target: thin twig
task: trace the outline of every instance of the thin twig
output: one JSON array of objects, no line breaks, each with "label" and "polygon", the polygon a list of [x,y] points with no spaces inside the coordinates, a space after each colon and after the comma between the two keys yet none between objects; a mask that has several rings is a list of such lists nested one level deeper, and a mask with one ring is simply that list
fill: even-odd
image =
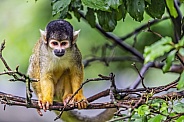
[{"label": "thin twig", "polygon": [[151,27],[150,22],[149,20],[148,22],[148,30],[147,31],[152,33],[156,35],[161,38],[164,37],[162,35],[156,32],[152,31],[150,27]]},{"label": "thin twig", "polygon": [[178,53],[176,55],[179,60],[181,63],[184,68],[184,57],[182,56]]},{"label": "thin twig", "polygon": [[[149,21],[149,23],[144,24],[141,26],[137,28],[136,29],[125,36],[120,38],[122,39],[120,40],[124,41],[134,35],[140,32],[148,27],[149,27],[153,25],[163,21],[169,19],[169,17],[164,17],[161,19],[155,19],[151,21]],[[150,26],[148,26],[148,25],[149,25]]]},{"label": "thin twig", "polygon": [[141,78],[141,82],[143,87],[146,88],[145,84],[144,83],[144,78],[139,71],[135,63],[131,64],[133,65],[138,73],[140,78]]},{"label": "thin twig", "polygon": [[89,66],[91,62],[97,61],[104,62],[109,61],[113,62],[117,62],[120,61],[118,62],[127,61],[139,62],[139,59],[137,57],[133,56],[123,56],[121,57],[94,57],[87,59],[83,60],[84,67],[85,67]]},{"label": "thin twig", "polygon": [[115,76],[112,72],[110,75],[111,78],[110,81],[111,82],[110,91],[109,93],[110,97],[112,103],[115,103],[115,99],[114,94],[118,93],[116,91],[115,78],[114,80]]},{"label": "thin twig", "polygon": [[[129,87],[130,89],[134,89],[137,88],[140,83],[142,79],[141,77],[143,77],[146,72],[149,69],[149,67],[152,67],[155,64],[153,62],[150,62],[146,64],[142,68],[138,77],[137,77],[137,79],[134,81],[134,83]],[[140,77],[140,76],[142,76]]]},{"label": "thin twig", "polygon": [[4,50],[5,46],[5,40],[3,40],[2,44],[1,42],[0,53],[0,58],[4,65],[8,71],[11,71],[11,69],[8,65],[6,61],[4,59],[2,55],[2,51]]},{"label": "thin twig", "polygon": [[124,117],[120,117],[107,121],[110,122],[116,122],[120,120],[131,118],[131,116],[122,116]]}]

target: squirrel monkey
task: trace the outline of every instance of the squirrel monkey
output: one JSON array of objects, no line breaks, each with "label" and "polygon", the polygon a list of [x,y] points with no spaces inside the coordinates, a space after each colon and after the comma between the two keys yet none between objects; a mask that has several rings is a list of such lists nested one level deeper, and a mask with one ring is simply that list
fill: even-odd
[{"label": "squirrel monkey", "polygon": [[87,101],[83,94],[82,89],[75,95],[73,99],[69,101],[72,95],[77,91],[81,84],[83,80],[83,70],[82,57],[80,51],[77,46],[76,43],[77,38],[80,31],[73,31],[72,25],[68,22],[64,20],[54,20],[49,23],[44,31],[40,30],[41,36],[34,48],[33,53],[30,59],[30,63],[28,69],[28,74],[30,78],[38,79],[38,82],[33,82],[32,85],[37,96],[39,101],[38,103],[39,107],[45,111],[49,109],[49,106],[53,104],[53,100],[62,101],[65,106],[68,102],[71,104],[77,103],[78,108],[87,108]]}]

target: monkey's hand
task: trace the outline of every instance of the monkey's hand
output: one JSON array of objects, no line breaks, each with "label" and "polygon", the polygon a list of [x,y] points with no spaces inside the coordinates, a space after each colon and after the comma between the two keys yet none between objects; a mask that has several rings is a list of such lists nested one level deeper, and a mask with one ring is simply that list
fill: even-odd
[{"label": "monkey's hand", "polygon": [[43,116],[42,112],[39,110],[41,109],[45,110],[43,111],[46,112],[46,110],[48,110],[50,105],[52,105],[52,100],[51,99],[47,100],[44,100],[43,101],[42,96],[40,93],[38,96],[38,103],[39,109],[37,109],[37,111],[40,116]]},{"label": "monkey's hand", "polygon": [[82,109],[87,108],[88,102],[84,96],[80,94],[76,94],[72,99],[70,98],[74,95],[72,94],[68,94],[63,97],[63,101],[64,105],[68,104],[77,105],[78,109]]},{"label": "monkey's hand", "polygon": [[43,103],[42,100],[39,100],[38,102],[38,106],[41,108],[37,109],[38,114],[41,116],[43,116],[42,112],[39,110],[42,109],[44,110],[45,113],[48,108],[49,110],[49,106],[53,104],[49,104],[49,102],[47,102]]}]

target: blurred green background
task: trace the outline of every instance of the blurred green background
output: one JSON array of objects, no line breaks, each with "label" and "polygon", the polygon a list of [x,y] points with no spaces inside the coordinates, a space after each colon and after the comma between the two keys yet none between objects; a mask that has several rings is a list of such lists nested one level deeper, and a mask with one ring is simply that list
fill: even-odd
[{"label": "blurred green background", "polygon": [[[58,18],[52,16],[52,9],[50,0],[39,0],[36,2],[33,0],[0,0],[0,43],[4,40],[6,40],[6,47],[3,52],[3,56],[6,60],[11,68],[14,69],[18,64],[20,67],[20,71],[25,74],[28,66],[29,56],[31,55],[33,46],[40,36],[39,29],[45,30],[44,29],[48,22]],[[98,74],[109,75],[112,71],[116,76],[116,81],[118,88],[125,88],[131,84],[137,77],[137,73],[135,68],[130,64],[134,62],[121,62],[111,63],[107,68],[103,63],[95,62],[88,66],[85,70],[85,79],[90,78],[95,78]],[[71,19],[73,20],[69,20],[74,27],[75,30],[81,29],[81,32],[77,42],[80,49],[82,53],[84,59],[92,55],[92,50],[101,46],[105,43],[111,43],[96,30],[91,28],[88,24],[83,21],[78,22],[76,18]],[[0,104],[0,122],[3,121],[51,121],[55,118],[55,114],[49,111],[45,113],[43,117],[40,117],[37,113],[35,109],[28,109],[23,107],[7,106],[5,112],[3,109],[3,105]],[[164,74],[160,70],[156,69],[151,69],[145,77],[145,83],[148,87],[153,86],[163,85],[168,83],[175,79],[179,75],[170,73]],[[25,97],[25,84],[21,82],[9,82],[10,77],[6,76],[0,76],[0,91],[20,96]],[[133,20],[127,15],[125,21],[120,21],[117,26],[113,33],[121,37],[131,32],[136,28],[152,19],[145,14],[145,18],[144,21],[140,23]],[[109,88],[110,84],[108,81],[96,82],[88,83],[84,88],[84,93],[86,97],[92,96],[92,95],[108,88]],[[142,52],[145,45],[151,44],[155,40],[156,36],[144,31],[143,31],[137,36],[138,40],[136,46]],[[153,30],[164,35],[172,35],[173,32],[171,27],[171,22],[167,20],[156,25],[152,27]],[[129,52],[124,51],[118,47],[115,47],[113,54],[115,56],[120,56],[125,55]],[[101,110],[90,110],[85,112],[86,115],[94,115],[100,112]],[[0,72],[3,72],[5,68],[0,61]],[[125,41],[129,43],[133,43],[133,37]],[[101,101],[109,101],[109,97],[98,100]],[[101,55],[99,50],[96,55]],[[184,11],[183,7],[182,10]]]}]

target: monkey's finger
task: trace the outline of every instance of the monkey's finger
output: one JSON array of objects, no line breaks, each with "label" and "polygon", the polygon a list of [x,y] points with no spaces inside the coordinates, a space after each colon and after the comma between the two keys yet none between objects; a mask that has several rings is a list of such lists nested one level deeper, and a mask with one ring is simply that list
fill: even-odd
[{"label": "monkey's finger", "polygon": [[38,105],[42,110],[42,103],[39,99],[38,104]]},{"label": "monkey's finger", "polygon": [[82,108],[87,108],[87,102],[84,101],[82,105]]},{"label": "monkey's finger", "polygon": [[41,113],[40,109],[37,109],[37,113],[41,116],[43,116],[42,111]]},{"label": "monkey's finger", "polygon": [[79,103],[76,103],[78,109],[82,109],[82,105],[81,102],[77,102]]},{"label": "monkey's finger", "polygon": [[43,111],[44,110],[45,113],[46,111],[46,104],[43,103],[42,106]]},{"label": "monkey's finger", "polygon": [[82,107],[87,108],[88,104],[88,102],[85,98],[83,101],[84,102],[84,106]]},{"label": "monkey's finger", "polygon": [[63,102],[64,104],[65,107],[68,103],[69,99],[69,98],[68,96],[67,98],[65,98]]},{"label": "monkey's finger", "polygon": [[86,103],[83,101],[82,102],[78,102],[76,103],[77,105],[78,110],[79,109],[83,109],[87,107]]},{"label": "monkey's finger", "polygon": [[83,106],[83,108],[87,108],[88,103],[84,101],[83,104],[82,108]]},{"label": "monkey's finger", "polygon": [[48,110],[50,105],[48,101],[46,103],[46,109]]},{"label": "monkey's finger", "polygon": [[87,108],[88,102],[86,99],[82,99],[80,103],[80,109]]}]

